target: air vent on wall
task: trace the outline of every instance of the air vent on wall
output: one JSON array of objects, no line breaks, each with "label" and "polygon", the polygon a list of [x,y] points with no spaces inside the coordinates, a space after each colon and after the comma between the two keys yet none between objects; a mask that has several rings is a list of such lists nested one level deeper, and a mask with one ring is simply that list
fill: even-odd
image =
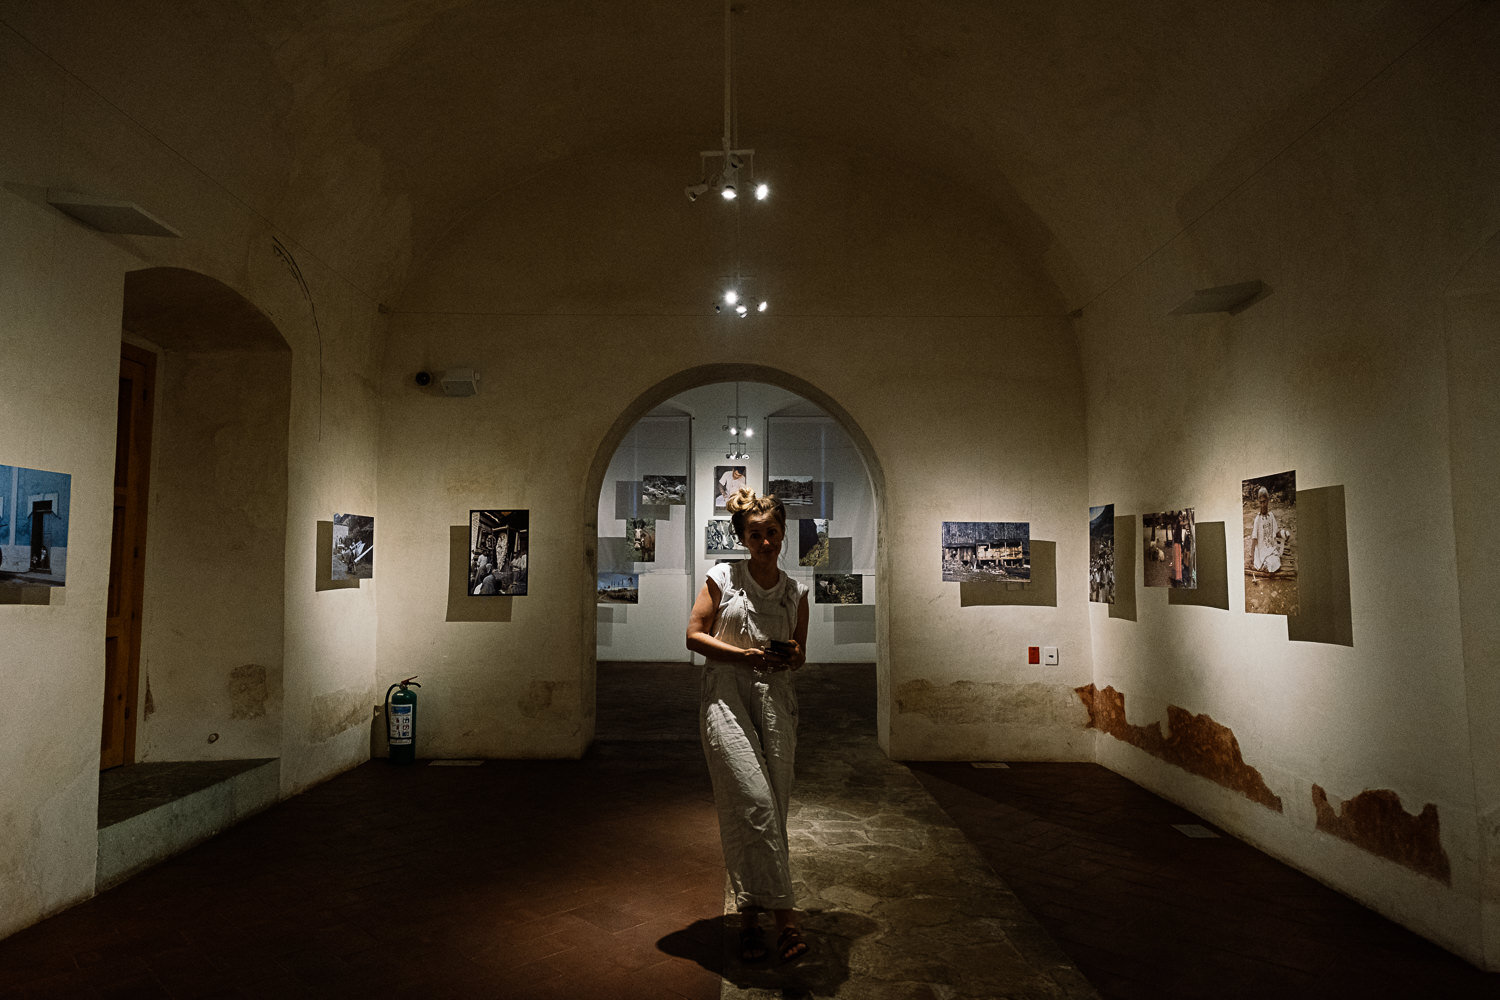
[{"label": "air vent on wall", "polygon": [[441,376],[440,383],[444,395],[457,397],[477,395],[477,383],[479,379],[479,372],[469,368],[457,368],[444,371]]},{"label": "air vent on wall", "polygon": [[1224,312],[1233,314],[1245,308],[1259,298],[1265,290],[1264,282],[1257,280],[1197,290],[1186,300],[1171,311],[1170,315],[1179,315]]},{"label": "air vent on wall", "polygon": [[47,201],[57,209],[97,231],[113,234],[180,238],[180,232],[133,203],[107,199],[56,189],[47,189]]}]

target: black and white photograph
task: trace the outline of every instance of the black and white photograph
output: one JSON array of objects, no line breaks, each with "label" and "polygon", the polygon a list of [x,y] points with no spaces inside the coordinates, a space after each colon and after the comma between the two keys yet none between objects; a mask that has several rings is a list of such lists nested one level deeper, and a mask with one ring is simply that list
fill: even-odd
[{"label": "black and white photograph", "polygon": [[373,537],[374,533],[373,516],[337,513],[333,516],[331,580],[373,579]]},{"label": "black and white photograph", "polygon": [[480,509],[470,511],[470,570],[469,593],[474,596],[526,596],[528,584],[528,548],[529,510]]},{"label": "black and white photograph", "polygon": [[648,475],[643,476],[641,484],[640,503],[648,505],[685,505],[687,501],[688,477],[684,475]]},{"label": "black and white photograph", "polygon": [[768,492],[778,498],[788,507],[812,505],[814,499],[813,480],[812,476],[771,476],[768,485]]},{"label": "black and white photograph", "polygon": [[715,508],[722,510],[726,508],[728,498],[740,489],[750,486],[745,465],[715,466],[714,470]]},{"label": "black and white photograph", "polygon": [[833,604],[854,605],[863,603],[862,590],[863,577],[859,574],[820,574],[814,573],[814,604]]},{"label": "black and white photograph", "polygon": [[1193,507],[1176,510],[1147,514],[1142,517],[1143,529],[1144,585],[1150,587],[1167,587],[1179,589],[1197,589],[1196,558],[1195,512]]},{"label": "black and white photograph", "polygon": [[630,559],[635,562],[655,562],[657,520],[653,518],[628,518],[625,522],[625,533]]},{"label": "black and white photograph", "polygon": [[1028,582],[1031,576],[1029,522],[946,522],[942,522],[942,581],[947,582]]},{"label": "black and white photograph", "polygon": [[726,519],[712,519],[707,522],[705,537],[705,553],[710,556],[734,553],[747,555],[748,551],[740,543],[734,533],[732,520]]},{"label": "black and white photograph", "polygon": [[799,531],[799,552],[798,565],[806,567],[824,567],[828,565],[830,552],[829,533],[829,519],[821,519],[805,518],[798,521]]},{"label": "black and white photograph", "polygon": [[1294,615],[1299,614],[1299,598],[1296,545],[1296,471],[1282,473],[1242,481],[1242,515],[1244,540],[1245,609],[1247,613]]},{"label": "black and white photograph", "polygon": [[598,573],[597,604],[639,604],[639,575],[634,573]]},{"label": "black and white photograph", "polygon": [[1114,504],[1107,505],[1090,507],[1089,536],[1090,571],[1089,583],[1090,603],[1115,604],[1115,561]]}]

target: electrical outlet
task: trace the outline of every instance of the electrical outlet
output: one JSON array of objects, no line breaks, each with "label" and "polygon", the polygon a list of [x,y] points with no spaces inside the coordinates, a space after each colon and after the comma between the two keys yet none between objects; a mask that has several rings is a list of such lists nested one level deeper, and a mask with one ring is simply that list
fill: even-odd
[{"label": "electrical outlet", "polygon": [[1058,665],[1059,661],[1058,651],[1057,647],[1048,646],[1043,648],[1043,659],[1044,665]]}]

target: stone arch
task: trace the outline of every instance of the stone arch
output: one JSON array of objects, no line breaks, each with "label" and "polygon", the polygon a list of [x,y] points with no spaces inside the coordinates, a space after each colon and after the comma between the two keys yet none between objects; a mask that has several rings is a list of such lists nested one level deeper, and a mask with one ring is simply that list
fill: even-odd
[{"label": "stone arch", "polygon": [[284,651],[291,349],[274,323],[244,295],[216,278],[184,268],[152,267],[125,274],[122,317],[123,339],[156,354],[156,395],[145,560],[136,755],[139,760],[198,760],[281,756],[282,736],[281,688]]},{"label": "stone arch", "polygon": [[[887,582],[889,557],[887,547],[877,542],[887,535],[887,505],[883,467],[872,443],[848,411],[834,398],[814,384],[781,369],[748,363],[698,365],[674,374],[639,393],[620,413],[597,447],[582,487],[584,497],[598,497],[613,454],[636,423],[654,408],[682,392],[705,385],[722,382],[762,382],[788,390],[817,405],[836,420],[855,445],[868,470],[876,500],[877,547],[876,562],[876,671],[879,742],[889,751],[890,701]],[[597,522],[592,518],[582,525],[585,559],[581,569],[578,589],[583,605],[579,619],[584,622],[586,658],[580,669],[583,714],[591,737],[595,710],[596,642]]]}]

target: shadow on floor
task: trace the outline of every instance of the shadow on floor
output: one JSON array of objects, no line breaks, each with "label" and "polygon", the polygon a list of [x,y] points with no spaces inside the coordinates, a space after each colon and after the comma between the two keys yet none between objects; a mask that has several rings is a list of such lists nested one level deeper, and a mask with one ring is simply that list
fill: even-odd
[{"label": "shadow on floor", "polygon": [[875,922],[864,916],[837,910],[809,910],[803,915],[802,927],[811,949],[799,960],[782,964],[776,956],[769,918],[763,920],[772,954],[763,962],[745,963],[738,958],[739,916],[734,914],[703,919],[663,937],[656,943],[661,952],[693,961],[740,989],[776,990],[783,997],[832,996],[850,977],[850,953],[855,942],[876,930]]}]

